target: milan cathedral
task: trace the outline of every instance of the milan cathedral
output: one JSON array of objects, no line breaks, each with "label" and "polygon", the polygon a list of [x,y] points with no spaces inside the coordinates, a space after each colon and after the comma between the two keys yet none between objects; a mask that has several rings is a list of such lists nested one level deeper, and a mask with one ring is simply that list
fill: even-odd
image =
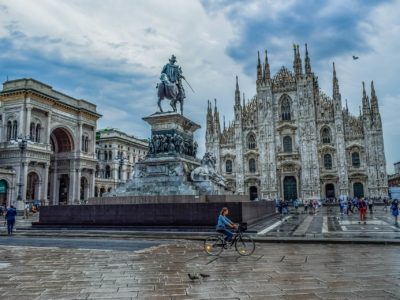
[{"label": "milan cathedral", "polygon": [[382,125],[377,96],[372,81],[370,88],[370,96],[368,96],[363,81],[362,88],[362,105],[359,116],[350,115],[347,105],[343,108],[337,75],[333,64],[332,97],[326,95],[320,90],[317,76],[312,72],[310,58],[305,44],[304,70],[298,46],[294,45],[293,72],[283,66],[272,78],[266,50],[265,62],[261,63],[259,53],[257,67],[256,94],[247,104],[243,96],[242,102],[237,76],[236,82],[234,109],[234,121],[225,126],[225,120],[221,131],[219,112],[216,103],[214,111],[209,101],[207,114],[206,151],[214,153],[217,159],[217,167],[227,180],[230,187],[238,194],[249,194],[251,199],[271,199],[279,197],[288,200],[299,198],[304,200],[326,198],[338,198],[343,195],[354,197],[386,197],[388,192],[387,177]]}]

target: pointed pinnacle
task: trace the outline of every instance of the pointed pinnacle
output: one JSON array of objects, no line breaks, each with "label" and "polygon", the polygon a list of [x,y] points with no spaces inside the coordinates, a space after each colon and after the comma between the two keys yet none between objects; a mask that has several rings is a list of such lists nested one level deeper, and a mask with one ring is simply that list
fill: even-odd
[{"label": "pointed pinnacle", "polygon": [[363,89],[363,96],[366,97],[366,93],[364,80],[362,83]]},{"label": "pointed pinnacle", "polygon": [[372,95],[375,96],[375,92],[374,85],[373,81],[371,81],[371,97]]}]

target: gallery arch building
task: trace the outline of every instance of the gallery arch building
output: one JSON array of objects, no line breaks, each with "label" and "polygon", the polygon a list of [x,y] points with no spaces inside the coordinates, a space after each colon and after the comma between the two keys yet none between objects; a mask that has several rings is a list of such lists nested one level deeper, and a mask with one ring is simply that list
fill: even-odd
[{"label": "gallery arch building", "polygon": [[[76,204],[94,195],[96,159],[95,150],[95,137],[97,120],[101,116],[96,109],[96,105],[82,99],[76,99],[55,90],[50,86],[33,79],[20,79],[4,82],[0,96],[0,166],[15,171],[15,178],[6,204],[14,203],[20,207],[25,201],[40,200],[50,205],[65,204]],[[19,145],[11,142],[19,137],[28,139],[27,147],[21,156]],[[21,203],[16,203],[20,173],[22,171],[21,193],[22,199]],[[0,181],[4,180],[4,176],[0,171]]]}]

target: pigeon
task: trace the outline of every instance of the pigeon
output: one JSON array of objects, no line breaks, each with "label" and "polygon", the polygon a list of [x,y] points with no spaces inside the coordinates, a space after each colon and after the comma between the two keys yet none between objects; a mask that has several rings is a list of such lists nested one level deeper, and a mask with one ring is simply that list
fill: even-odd
[{"label": "pigeon", "polygon": [[195,275],[190,275],[192,274],[188,273],[188,276],[192,281],[200,279],[199,277]]},{"label": "pigeon", "polygon": [[353,54],[352,58],[353,56],[353,60],[356,60],[360,58],[358,56],[354,56]]},{"label": "pigeon", "polygon": [[200,273],[199,275],[203,278],[206,278],[211,276],[207,274],[204,274]]}]

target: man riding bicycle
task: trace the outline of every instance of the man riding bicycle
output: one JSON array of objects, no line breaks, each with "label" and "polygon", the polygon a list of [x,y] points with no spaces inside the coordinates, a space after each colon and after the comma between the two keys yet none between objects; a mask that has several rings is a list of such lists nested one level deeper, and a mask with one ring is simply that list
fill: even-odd
[{"label": "man riding bicycle", "polygon": [[228,229],[231,228],[236,229],[237,225],[230,220],[227,216],[229,213],[229,211],[227,207],[223,207],[219,215],[218,220],[216,227],[216,231],[225,234],[226,238],[225,239],[229,242],[231,242],[234,233],[230,230]]}]

